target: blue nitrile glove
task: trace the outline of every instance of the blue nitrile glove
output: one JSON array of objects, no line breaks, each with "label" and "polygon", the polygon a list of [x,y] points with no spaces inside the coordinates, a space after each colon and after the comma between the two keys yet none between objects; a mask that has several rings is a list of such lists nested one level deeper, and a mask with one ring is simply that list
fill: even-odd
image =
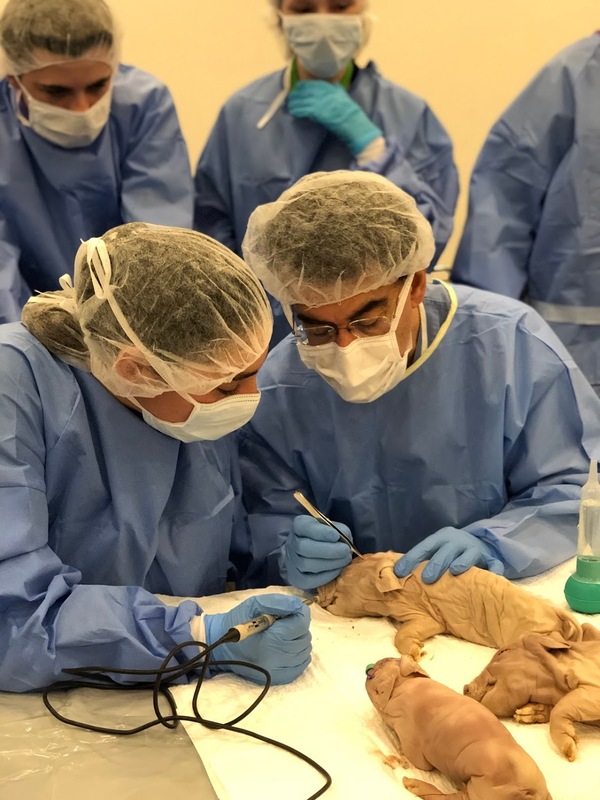
[{"label": "blue nitrile glove", "polygon": [[450,527],[445,527],[434,533],[412,548],[395,563],[394,572],[397,577],[405,577],[424,561],[429,560],[421,575],[423,583],[435,583],[448,568],[453,575],[461,574],[474,566],[482,568],[499,575],[504,574],[504,566],[491,546],[482,540],[466,531]]},{"label": "blue nitrile glove", "polygon": [[[284,684],[292,682],[305,670],[311,659],[310,611],[299,597],[281,594],[262,594],[247,599],[226,613],[204,615],[204,620],[206,644],[211,644],[223,636],[229,628],[266,613],[282,617],[276,620],[270,628],[240,641],[219,645],[210,655],[210,660],[232,660],[245,661],[257,664],[270,672],[273,684]],[[232,671],[256,683],[264,683],[264,676],[253,670],[239,666],[210,667],[214,671]]]},{"label": "blue nitrile glove", "polygon": [[358,155],[373,140],[383,135],[382,131],[372,122],[363,110],[349,95],[342,85],[321,80],[298,81],[288,97],[287,105],[289,113],[296,117],[307,118],[321,125],[344,142],[354,156]]},{"label": "blue nitrile glove", "polygon": [[[348,545],[342,541],[334,529],[307,515],[300,515],[294,519],[291,531],[286,540],[284,547],[284,557],[288,580],[290,584],[304,590],[314,589],[327,583],[337,577],[343,568],[349,564],[352,559],[352,553]],[[348,527],[341,523],[333,521],[336,526],[352,540],[352,535]]]}]

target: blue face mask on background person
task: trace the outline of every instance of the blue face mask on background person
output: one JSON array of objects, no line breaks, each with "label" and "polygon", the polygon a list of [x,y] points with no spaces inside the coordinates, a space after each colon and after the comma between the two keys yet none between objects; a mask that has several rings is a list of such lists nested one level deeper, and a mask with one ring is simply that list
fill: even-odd
[{"label": "blue face mask on background person", "polygon": [[[96,140],[107,123],[110,114],[112,98],[112,85],[105,94],[85,112],[72,111],[35,99],[15,77],[19,86],[15,99],[17,117],[22,125],[29,127],[43,138],[61,147],[69,149],[87,146]],[[23,95],[26,99],[27,117],[22,113],[21,106]]]},{"label": "blue face mask on background person", "polygon": [[308,72],[320,79],[330,79],[346,67],[361,46],[363,39],[363,21],[359,15],[339,14],[316,14],[284,15],[280,16],[283,31],[289,47]]},{"label": "blue face mask on background person", "polygon": [[177,423],[159,419],[140,406],[144,421],[153,428],[171,437],[186,443],[205,440],[214,441],[240,428],[250,420],[256,411],[260,398],[260,392],[245,394],[226,398],[217,402],[204,404],[196,402],[187,420]]}]

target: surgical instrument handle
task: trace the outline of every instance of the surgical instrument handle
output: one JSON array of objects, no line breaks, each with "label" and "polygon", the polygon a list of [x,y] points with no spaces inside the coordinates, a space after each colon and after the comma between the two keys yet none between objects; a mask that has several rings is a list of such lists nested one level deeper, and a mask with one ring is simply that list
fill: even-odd
[{"label": "surgical instrument handle", "polygon": [[234,626],[229,629],[226,634],[228,641],[237,642],[257,633],[259,633],[269,628],[280,617],[270,614],[264,613],[246,622]]},{"label": "surgical instrument handle", "polygon": [[296,491],[293,495],[296,500],[305,508],[312,517],[323,523],[333,528],[344,542],[348,545],[353,553],[359,557],[363,556],[355,547],[351,539],[347,536],[327,517],[314,506],[308,500],[300,491]]}]

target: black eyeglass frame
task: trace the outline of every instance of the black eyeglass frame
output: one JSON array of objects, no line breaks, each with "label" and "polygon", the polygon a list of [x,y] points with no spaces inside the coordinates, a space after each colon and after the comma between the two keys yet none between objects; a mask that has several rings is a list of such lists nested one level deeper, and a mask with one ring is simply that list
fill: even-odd
[{"label": "black eyeglass frame", "polygon": [[[316,347],[336,342],[340,332],[346,330],[357,339],[383,335],[390,332],[393,318],[397,310],[397,306],[404,282],[402,279],[394,304],[394,312],[391,319],[388,314],[351,320],[346,326],[337,326],[333,324],[323,323],[307,324],[300,321],[292,309],[293,332],[298,342],[303,346]],[[314,336],[317,330],[329,334],[325,340],[313,343],[309,342],[310,332]],[[367,332],[367,328],[378,328],[372,332]],[[365,329],[361,330],[359,325],[366,325]],[[381,323],[380,328],[374,323]]]}]

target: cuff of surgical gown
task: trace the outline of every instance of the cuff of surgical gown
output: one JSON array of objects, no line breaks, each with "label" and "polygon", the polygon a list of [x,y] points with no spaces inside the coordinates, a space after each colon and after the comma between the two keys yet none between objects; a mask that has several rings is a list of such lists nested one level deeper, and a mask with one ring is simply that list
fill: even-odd
[{"label": "cuff of surgical gown", "polygon": [[576,548],[575,541],[570,539],[564,532],[553,530],[549,525],[543,530],[535,528],[528,532],[519,531],[520,538],[512,538],[509,530],[505,535],[495,534],[493,530],[485,529],[473,530],[471,526],[466,526],[465,530],[483,540],[494,549],[505,566],[504,577],[510,580],[532,577],[550,569],[575,555]]},{"label": "cuff of surgical gown", "polygon": [[384,136],[379,136],[371,141],[361,152],[356,155],[356,159],[357,165],[361,168],[365,168],[369,163],[380,161],[386,152],[386,142]]},{"label": "cuff of surgical gown", "polygon": [[190,622],[190,627],[192,639],[196,642],[206,643],[205,621],[205,613],[201,613],[192,618]]}]

